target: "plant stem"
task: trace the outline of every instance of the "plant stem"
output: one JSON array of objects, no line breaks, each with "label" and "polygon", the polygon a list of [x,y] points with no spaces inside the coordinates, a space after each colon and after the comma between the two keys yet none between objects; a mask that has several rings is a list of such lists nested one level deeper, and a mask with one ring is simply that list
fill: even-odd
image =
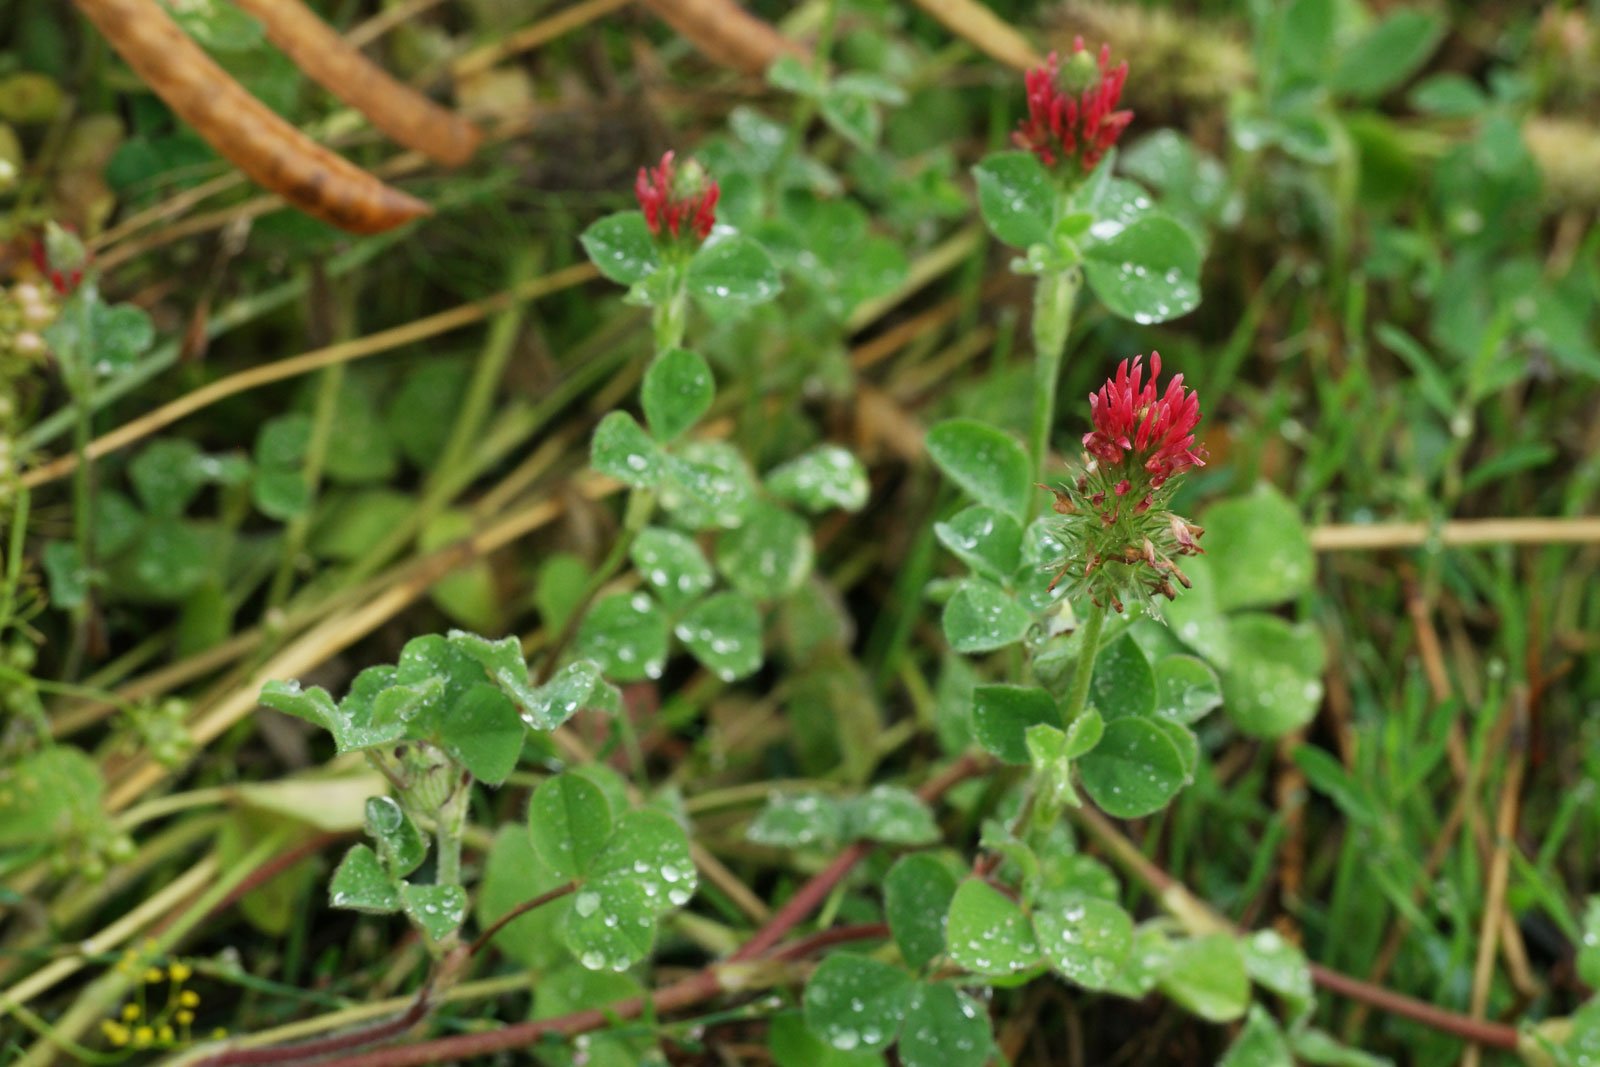
[{"label": "plant stem", "polygon": [[[527,303],[517,302],[491,320],[487,338],[481,350],[451,433],[429,480],[436,483],[462,462],[481,437],[483,425],[513,354],[526,317]],[[541,257],[537,252],[525,250],[514,256],[509,266],[506,289],[516,289],[536,276]]]},{"label": "plant stem", "polygon": [[[308,276],[302,276],[254,295],[239,298],[209,317],[205,325],[205,339],[209,342],[237,327],[252,321],[293,301],[304,293],[309,284]],[[123,371],[96,390],[90,409],[102,408],[145,384],[178,362],[182,346],[178,340],[159,344],[132,367]],[[327,261],[325,269],[328,277],[335,278],[350,273],[374,259],[409,234],[402,230],[369,238]],[[75,399],[72,404],[40,420],[21,434],[18,443],[21,451],[36,451],[68,431],[81,412]]]},{"label": "plant stem", "polygon": [[[869,842],[856,842],[845,849],[825,868],[800,887],[758,932],[729,958],[730,962],[746,961],[763,956],[796,926],[810,915],[859,862],[875,850]],[[957,761],[918,790],[918,797],[925,803],[934,803],[956,784],[981,772],[987,764],[981,758],[969,755]]]},{"label": "plant stem", "polygon": [[511,909],[486,928],[471,945],[468,951],[468,956],[475,956],[506,926],[513,921],[541,907],[546,904],[575,892],[581,884],[578,880],[570,880]]},{"label": "plant stem", "polygon": [[1098,651],[1107,611],[1105,606],[1091,602],[1081,630],[1081,648],[1071,687],[1063,711],[1063,720],[1069,727],[1081,715],[1086,705],[1094,664]]},{"label": "plant stem", "polygon": [[439,814],[435,829],[436,846],[437,850],[435,879],[438,885],[457,886],[461,885],[461,862],[462,840],[470,796],[470,782],[455,789]]},{"label": "plant stem", "polygon": [[[1041,483],[1046,480],[1050,433],[1054,422],[1055,404],[1064,354],[1071,326],[1074,305],[1081,282],[1081,271],[1076,267],[1056,273],[1041,276],[1036,285],[1032,327],[1035,352],[1035,381],[1030,446],[1033,474]],[[1029,498],[1029,519],[1037,514],[1039,498],[1035,495]]]},{"label": "plant stem", "polygon": [[654,307],[652,315],[655,355],[659,356],[681,345],[687,324],[688,300],[686,265],[679,268],[679,278],[672,294],[665,302]]},{"label": "plant stem", "polygon": [[[230,1051],[218,1053],[216,1045],[198,1046],[169,1060],[171,1067],[193,1067],[197,1060],[213,1065],[232,1062],[239,1052],[275,1048],[276,1062],[286,1062],[284,1045],[335,1030],[342,1030],[375,1020],[383,1021],[409,1009],[417,999],[413,994],[374,1002],[370,1001],[354,1004],[320,1015],[229,1038]],[[537,974],[524,971],[459,984],[447,991],[435,991],[430,999],[434,1005],[469,1002],[524,991],[536,983]]]},{"label": "plant stem", "polygon": [[[819,904],[859,861],[876,849],[871,843],[859,842],[847,848],[834,862],[807,882],[790,900],[801,904],[780,909],[743,948],[721,965],[714,964],[652,994],[618,1001],[599,1009],[585,1009],[556,1018],[519,1023],[488,1032],[456,1035],[325,1061],[326,1067],[398,1067],[454,1061],[499,1051],[526,1047],[548,1034],[575,1035],[607,1027],[650,1011],[658,1015],[694,1006],[725,993],[750,994],[795,978],[784,964],[798,954],[849,939],[881,938],[883,930],[877,923],[854,926],[845,931],[819,933],[786,948],[778,943]],[[934,803],[956,784],[983,771],[989,765],[984,758],[971,754],[953,763],[917,790],[923,802]],[[220,1067],[228,1061],[208,1056],[190,1067]]]},{"label": "plant stem", "polygon": [[112,1065],[121,1064],[125,1057],[120,1054],[98,1053],[67,1037],[58,1034],[49,1022],[22,1005],[14,1003],[7,1008],[23,1025],[65,1053],[83,1063],[102,1065]]}]

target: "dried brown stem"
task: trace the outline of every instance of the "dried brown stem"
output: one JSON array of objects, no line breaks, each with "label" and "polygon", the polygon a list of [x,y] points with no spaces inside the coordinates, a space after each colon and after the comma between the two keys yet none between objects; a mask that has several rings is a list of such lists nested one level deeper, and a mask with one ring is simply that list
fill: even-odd
[{"label": "dried brown stem", "polygon": [[1426,523],[1330,524],[1314,528],[1311,537],[1313,548],[1320,552],[1357,551],[1425,546],[1432,539],[1444,547],[1498,544],[1600,543],[1600,517],[1572,518],[1511,518],[1449,521],[1435,527]]},{"label": "dried brown stem", "polygon": [[977,0],[916,0],[917,5],[955,34],[969,42],[988,56],[1014,69],[1023,70],[1042,65],[1044,58],[1023,35]]},{"label": "dried brown stem", "polygon": [[[158,408],[91,442],[85,453],[90,461],[114,452],[193,413],[230,396],[328,366],[374,355],[472,324],[522,300],[535,299],[581,283],[597,276],[593,266],[580,263],[490,297],[386,330],[234,374],[211,383]],[[72,473],[80,461],[75,452],[23,473],[21,483],[31,489]]]},{"label": "dried brown stem", "polygon": [[268,39],[296,64],[298,68],[345,103],[364,114],[375,127],[397,142],[448,166],[459,166],[471,158],[483,135],[466,119],[428,99],[374,64],[298,0],[232,0],[238,6],[262,22]]},{"label": "dried brown stem", "polygon": [[713,61],[748,75],[760,75],[783,54],[804,55],[803,48],[783,37],[774,27],[748,12],[733,0],[641,0],[648,8]]},{"label": "dried brown stem", "polygon": [[[1482,1020],[1486,1013],[1500,934],[1510,916],[1505,907],[1511,850],[1514,845],[1522,781],[1526,763],[1527,708],[1525,693],[1519,690],[1511,694],[1511,720],[1508,763],[1502,784],[1496,816],[1493,848],[1490,857],[1484,907],[1473,974],[1470,1013],[1474,1019]],[[1477,1048],[1469,1048],[1463,1055],[1463,1067],[1475,1067],[1480,1060]]]},{"label": "dried brown stem", "polygon": [[430,212],[427,204],[393,188],[306,137],[256,99],[194,43],[155,0],[76,0],[76,4],[151,89],[205,140],[259,184],[283,196],[285,200],[308,214],[353,233],[378,233]]}]

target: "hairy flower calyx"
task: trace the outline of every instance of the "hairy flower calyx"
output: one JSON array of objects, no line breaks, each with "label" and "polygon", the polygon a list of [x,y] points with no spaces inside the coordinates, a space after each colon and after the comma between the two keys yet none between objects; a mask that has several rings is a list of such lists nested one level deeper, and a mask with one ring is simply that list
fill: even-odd
[{"label": "hairy flower calyx", "polygon": [[718,185],[696,161],[691,160],[680,166],[675,162],[675,152],[667,151],[655,168],[640,167],[635,184],[636,196],[650,232],[658,238],[676,239],[687,236],[698,242],[709,236],[715,223],[715,207],[721,193]]},{"label": "hairy flower calyx", "polygon": [[1012,136],[1015,146],[1033,152],[1047,167],[1063,166],[1083,175],[1094,169],[1131,121],[1133,112],[1117,109],[1128,71],[1126,61],[1111,66],[1109,45],[1102,46],[1097,60],[1087,52],[1082,37],[1078,37],[1064,67],[1057,52],[1050,53],[1044,65],[1026,72],[1028,115]]},{"label": "hairy flower calyx", "polygon": [[1174,599],[1178,588],[1191,584],[1174,558],[1203,553],[1198,542],[1205,531],[1169,510],[1178,475],[1204,463],[1204,450],[1196,446],[1193,431],[1200,418],[1198,394],[1184,388],[1182,375],[1174,376],[1163,394],[1159,387],[1160,355],[1152,352],[1149,379],[1145,381],[1142,357],[1123,361],[1115,374],[1089,398],[1094,429],[1083,436],[1083,471],[1073,483],[1055,490],[1055,511],[1064,517],[1059,536],[1068,549],[1055,582],[1071,579],[1073,589],[1121,612],[1126,597]]}]

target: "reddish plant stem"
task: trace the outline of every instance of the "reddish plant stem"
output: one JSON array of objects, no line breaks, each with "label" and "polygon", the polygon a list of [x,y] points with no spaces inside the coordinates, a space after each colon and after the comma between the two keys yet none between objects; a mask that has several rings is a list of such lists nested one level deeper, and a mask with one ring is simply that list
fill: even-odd
[{"label": "reddish plant stem", "polygon": [[804,57],[805,52],[799,45],[782,37],[772,25],[745,10],[733,0],[643,0],[648,8],[712,60],[748,75],[760,75],[777,59],[786,54]]},{"label": "reddish plant stem", "polygon": [[[830,864],[801,887],[756,934],[730,957],[731,962],[745,961],[764,954],[775,945],[793,928],[812,914],[833,890],[874,848],[870,843],[856,842],[845,849]],[[934,803],[955,784],[978,773],[988,761],[969,753],[920,788],[917,796],[926,803]]]},{"label": "reddish plant stem", "polygon": [[[639,1016],[649,1004],[652,1014],[663,1014],[698,1004],[723,993],[754,989],[771,978],[763,975],[762,961],[789,961],[831,944],[884,936],[886,929],[878,923],[821,932],[771,952],[781,939],[821,904],[828,894],[874,847],[858,842],[844,850],[829,866],[809,880],[725,965],[713,965],[646,998],[630,998],[602,1009],[581,1011],[552,1019],[516,1024],[495,1031],[449,1037],[324,1061],[322,1067],[405,1067],[456,1060],[522,1047],[549,1035],[576,1035]],[[969,753],[938,774],[917,792],[922,801],[934,803],[956,784],[983,771],[989,760]],[[734,981],[726,981],[724,975],[737,975]]]},{"label": "reddish plant stem", "polygon": [[724,992],[724,984],[715,969],[708,968],[663,988],[648,997],[633,997],[599,1009],[589,1009],[554,1018],[514,1024],[494,1031],[459,1035],[323,1061],[321,1067],[405,1067],[463,1060],[527,1046],[549,1035],[573,1036],[641,1016],[648,1005],[653,1014],[664,1014],[697,1004]]},{"label": "reddish plant stem", "polygon": [[[410,1067],[458,1060],[524,1047],[547,1036],[574,1036],[641,1016],[648,1009],[653,1016],[692,1007],[725,993],[748,992],[780,983],[788,973],[762,967],[801,959],[831,945],[888,936],[885,924],[861,924],[822,931],[774,949],[783,934],[803,920],[872,848],[857,842],[813,878],[751,939],[765,942],[760,959],[740,961],[750,945],[743,946],[726,964],[712,965],[653,994],[545,1020],[515,1024],[490,1032],[460,1035],[321,1061],[322,1067]],[[1314,964],[1309,965],[1315,982],[1322,988],[1480,1045],[1507,1050],[1519,1047],[1516,1028],[1467,1017]],[[1183,885],[1137,851],[1108,820],[1093,812],[1079,811],[1078,820],[1134,876],[1164,897],[1188,891]],[[969,754],[918,790],[921,798],[932,803],[959,782],[984,770],[987,760]],[[253,1053],[282,1055],[289,1050],[278,1048],[227,1053],[201,1062],[208,1067],[221,1067],[278,1062],[278,1058],[235,1058]],[[324,1040],[324,1053],[376,1041],[375,1028]],[[426,1012],[425,996],[404,1015],[382,1026],[391,1034],[402,1032],[421,1018],[420,1014],[401,1027],[400,1023],[414,1011]],[[294,1060],[321,1053],[304,1051],[316,1041],[294,1046]],[[1224,919],[1213,915],[1214,923],[1232,928]],[[531,900],[524,910],[538,905]]]},{"label": "reddish plant stem", "polygon": [[1516,1027],[1471,1018],[1369,983],[1313,963],[1310,968],[1316,985],[1394,1015],[1410,1019],[1437,1030],[1481,1045],[1504,1050],[1516,1050],[1519,1037]]},{"label": "reddish plant stem", "polygon": [[873,848],[867,842],[855,842],[849,846],[821,871],[797,890],[762,928],[728,958],[733,962],[746,961],[765,954],[792,929],[812,914],[833,890]]},{"label": "reddish plant stem", "polygon": [[599,1009],[589,1009],[550,1019],[516,1024],[493,1031],[449,1037],[396,1048],[375,1050],[358,1055],[322,1061],[318,1067],[405,1067],[459,1060],[527,1046],[547,1036],[574,1036],[642,1016],[648,1004],[652,1016],[693,1007],[724,993],[750,992],[775,985],[798,974],[776,964],[797,961],[831,945],[886,937],[889,931],[885,924],[871,923],[831,929],[793,942],[772,952],[767,960],[741,965],[713,965],[647,997],[633,997]]},{"label": "reddish plant stem", "polygon": [[518,918],[535,910],[543,905],[574,892],[581,884],[576,880],[571,880],[515,907],[502,916],[485,929],[471,945],[468,951],[469,956],[476,956],[488,943],[497,934],[508,924]]},{"label": "reddish plant stem", "polygon": [[792,942],[776,949],[769,954],[772,959],[789,961],[807,958],[821,949],[837,944],[868,940],[881,940],[890,937],[890,929],[886,923],[865,923],[826,929]]},{"label": "reddish plant stem", "polygon": [[193,1067],[258,1067],[271,1064],[287,1064],[361,1047],[401,1035],[423,1020],[432,1009],[431,990],[425,985],[404,1012],[392,1018],[364,1027],[325,1037],[292,1044],[231,1050],[200,1061]]}]

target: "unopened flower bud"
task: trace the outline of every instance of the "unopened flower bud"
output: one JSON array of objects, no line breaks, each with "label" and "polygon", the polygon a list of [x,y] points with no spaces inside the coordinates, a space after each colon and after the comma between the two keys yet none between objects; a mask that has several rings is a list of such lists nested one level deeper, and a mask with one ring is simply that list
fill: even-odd
[{"label": "unopened flower bud", "polygon": [[75,233],[52,221],[47,223],[43,238],[34,240],[33,257],[36,266],[44,273],[59,294],[68,295],[81,283],[84,271],[90,260],[90,253]]},{"label": "unopened flower bud", "polygon": [[651,233],[658,238],[692,237],[696,241],[705,241],[715,225],[715,208],[720,195],[719,187],[698,162],[691,160],[680,167],[675,162],[674,153],[669,150],[655,168],[639,168],[635,187],[636,197]]},{"label": "unopened flower bud", "polygon": [[1051,52],[1044,66],[1028,71],[1025,78],[1029,114],[1012,137],[1017,147],[1033,152],[1046,166],[1074,167],[1080,175],[1089,173],[1116,142],[1133,117],[1131,111],[1116,109],[1128,71],[1126,62],[1111,67],[1109,47],[1102,47],[1097,59],[1087,51],[1080,36],[1064,68],[1057,53]]}]

